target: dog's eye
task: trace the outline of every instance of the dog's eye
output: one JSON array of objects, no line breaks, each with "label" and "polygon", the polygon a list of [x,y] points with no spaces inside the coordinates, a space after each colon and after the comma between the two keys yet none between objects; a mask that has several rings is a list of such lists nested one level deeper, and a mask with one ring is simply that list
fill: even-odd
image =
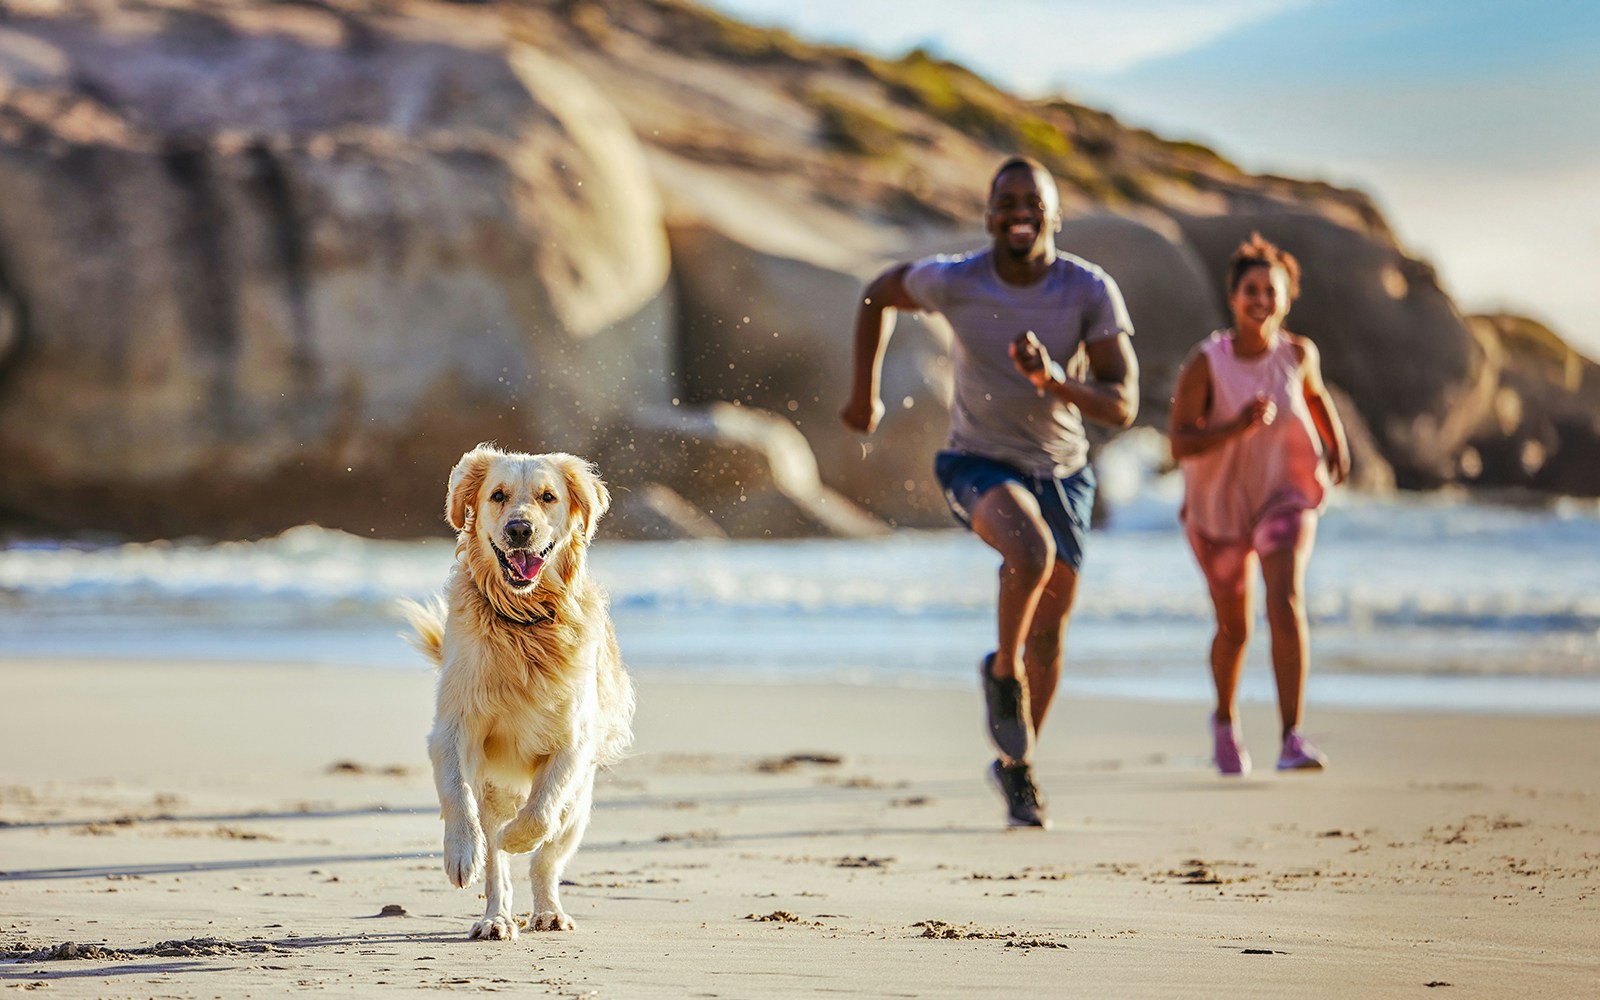
[{"label": "dog's eye", "polygon": [[497,489],[492,492],[490,499],[494,502],[499,503],[504,503],[507,499],[507,495],[503,489]]},{"label": "dog's eye", "polygon": [[542,502],[548,504],[556,502],[557,498],[555,494],[552,491],[546,490],[540,498]]}]

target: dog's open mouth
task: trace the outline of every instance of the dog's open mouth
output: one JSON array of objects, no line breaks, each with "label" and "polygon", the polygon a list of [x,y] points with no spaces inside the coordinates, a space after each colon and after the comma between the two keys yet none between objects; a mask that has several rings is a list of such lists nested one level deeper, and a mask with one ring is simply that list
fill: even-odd
[{"label": "dog's open mouth", "polygon": [[522,549],[503,551],[497,546],[490,544],[498,559],[508,583],[515,589],[521,589],[533,585],[555,545],[554,541],[538,553],[531,549]]}]

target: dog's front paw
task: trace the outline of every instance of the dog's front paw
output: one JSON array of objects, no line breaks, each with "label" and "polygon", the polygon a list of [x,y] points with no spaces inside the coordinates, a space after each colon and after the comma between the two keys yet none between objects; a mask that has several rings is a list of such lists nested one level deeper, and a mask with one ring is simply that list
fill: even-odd
[{"label": "dog's front paw", "polygon": [[475,922],[470,931],[469,938],[475,940],[515,940],[518,935],[518,923],[508,915],[496,915]]},{"label": "dog's front paw", "polygon": [[575,923],[568,914],[559,910],[548,910],[531,914],[527,926],[531,929],[537,931],[570,931],[575,929]]},{"label": "dog's front paw", "polygon": [[535,818],[524,815],[518,815],[503,828],[500,834],[500,849],[511,854],[529,853],[538,848],[548,837],[549,825]]},{"label": "dog's front paw", "polygon": [[444,840],[444,868],[448,878],[457,888],[465,888],[479,878],[484,863],[485,845],[481,836],[474,830],[447,830]]}]

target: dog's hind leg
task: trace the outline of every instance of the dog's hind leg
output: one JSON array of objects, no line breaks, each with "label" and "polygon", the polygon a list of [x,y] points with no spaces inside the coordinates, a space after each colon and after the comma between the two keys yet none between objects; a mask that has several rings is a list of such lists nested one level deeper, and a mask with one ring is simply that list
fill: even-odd
[{"label": "dog's hind leg", "polygon": [[[492,846],[486,853],[485,878],[486,907],[484,917],[472,926],[469,937],[473,939],[502,940],[515,940],[519,931],[512,909],[513,879],[509,854]],[[487,783],[483,790],[480,813],[482,827],[488,842],[494,844],[499,828],[515,813],[516,803],[504,790]]]},{"label": "dog's hind leg", "polygon": [[438,720],[429,736],[429,751],[445,829],[443,843],[444,867],[450,882],[462,889],[476,880],[483,867],[486,844],[478,813],[478,805],[467,774],[476,771],[476,767],[466,768],[466,749],[458,723]]},{"label": "dog's hind leg", "polygon": [[532,857],[531,870],[534,898],[534,908],[528,920],[528,928],[532,930],[572,930],[576,925],[560,904],[559,888],[563,872],[580,845],[590,819],[595,767],[591,765],[586,776],[580,779],[569,809],[564,810],[559,828],[553,837],[545,841]]}]

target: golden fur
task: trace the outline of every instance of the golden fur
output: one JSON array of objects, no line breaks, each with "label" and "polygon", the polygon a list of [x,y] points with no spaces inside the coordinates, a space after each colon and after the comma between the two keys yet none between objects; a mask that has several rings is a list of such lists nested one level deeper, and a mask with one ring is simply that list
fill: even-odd
[{"label": "golden fur", "polygon": [[558,901],[560,877],[588,825],[595,771],[619,758],[630,744],[634,691],[620,659],[605,592],[586,574],[586,553],[599,519],[609,506],[609,494],[592,465],[570,454],[510,454],[485,443],[465,454],[450,475],[445,517],[457,531],[456,558],[443,592],[427,606],[406,602],[405,612],[416,633],[415,644],[441,667],[429,748],[444,821],[444,869],[455,886],[466,887],[485,874],[486,915],[470,929],[473,938],[515,939],[519,924],[512,914],[509,854],[532,852],[534,906],[524,925],[537,930],[567,930],[574,926]]}]

